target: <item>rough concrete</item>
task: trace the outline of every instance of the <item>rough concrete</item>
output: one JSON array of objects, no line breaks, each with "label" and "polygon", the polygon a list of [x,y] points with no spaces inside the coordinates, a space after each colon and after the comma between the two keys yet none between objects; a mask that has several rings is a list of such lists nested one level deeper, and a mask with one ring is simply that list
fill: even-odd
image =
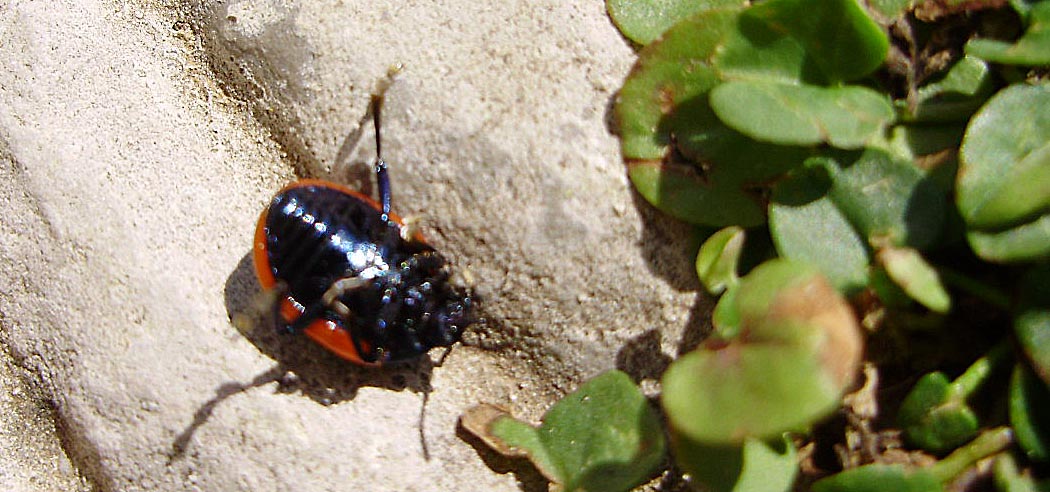
[{"label": "rough concrete", "polygon": [[[178,2],[79,0],[43,2],[15,1],[0,10],[0,170],[0,333],[24,379],[5,378],[7,389],[24,380],[54,414],[59,437],[25,427],[45,441],[46,466],[23,463],[5,442],[0,466],[100,490],[544,490],[543,481],[525,465],[496,458],[456,428],[457,415],[477,401],[500,402],[526,418],[538,419],[553,400],[593,374],[617,366],[650,381],[704,324],[705,303],[697,303],[685,228],[658,217],[631,193],[609,125],[608,107],[635,56],[604,14],[602,2],[444,0],[418,5],[393,0],[293,2],[259,0]],[[383,152],[392,166],[395,210],[424,217],[427,238],[476,281],[487,323],[477,326],[438,368],[429,362],[374,371],[352,367],[303,340],[279,335],[259,320],[260,296],[248,255],[256,216],[275,190],[298,175],[333,179],[370,190],[368,128],[359,142],[353,138],[375,82],[396,62],[406,66],[386,97]],[[3,429],[17,428],[26,417],[4,415]],[[61,467],[64,450],[77,470]]]},{"label": "rough concrete", "polygon": [[62,448],[55,426],[54,414],[44,398],[25,379],[31,377],[18,368],[8,354],[0,352],[0,439],[3,443],[0,447],[0,489],[12,491],[64,492],[90,490],[89,484],[78,473]]}]

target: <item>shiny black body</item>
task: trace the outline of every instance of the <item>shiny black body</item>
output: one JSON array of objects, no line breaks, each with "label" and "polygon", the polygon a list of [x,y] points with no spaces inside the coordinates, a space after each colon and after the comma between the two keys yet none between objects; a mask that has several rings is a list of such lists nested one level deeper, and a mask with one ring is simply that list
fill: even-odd
[{"label": "shiny black body", "polygon": [[[472,300],[464,291],[451,286],[445,258],[418,237],[402,239],[403,223],[383,210],[389,202],[389,185],[381,182],[383,207],[361,195],[322,181],[309,180],[284,189],[274,197],[261,224],[265,226],[265,253],[274,278],[281,283],[286,295],[302,307],[303,313],[287,326],[292,331],[298,331],[319,320],[329,320],[348,331],[363,361],[369,365],[415,358],[433,347],[451,345],[459,340],[463,328],[471,322]],[[339,279],[363,280],[360,285],[339,292],[333,297],[347,310],[340,310],[323,299]],[[386,180],[384,164],[382,180]]]}]

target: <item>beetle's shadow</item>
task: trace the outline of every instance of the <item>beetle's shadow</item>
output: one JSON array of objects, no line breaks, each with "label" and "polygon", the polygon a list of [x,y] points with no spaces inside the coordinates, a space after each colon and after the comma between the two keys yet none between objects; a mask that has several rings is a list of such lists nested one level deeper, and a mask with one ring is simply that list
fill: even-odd
[{"label": "beetle's shadow", "polygon": [[[184,455],[197,429],[209,419],[216,406],[228,398],[248,390],[276,383],[276,391],[280,393],[299,393],[322,405],[330,405],[353,399],[359,388],[367,386],[399,391],[407,389],[425,395],[431,391],[430,380],[434,364],[426,354],[415,361],[384,366],[380,369],[364,368],[338,358],[303,336],[280,332],[272,318],[272,309],[265,306],[265,297],[255,277],[250,252],[243,257],[227,280],[224,291],[225,302],[229,318],[238,331],[262,352],[276,362],[273,367],[259,374],[247,383],[231,381],[216,387],[215,395],[197,409],[191,424],[176,437],[169,455],[169,462],[179,459]],[[426,453],[425,439],[421,434],[422,444]]]},{"label": "beetle's shadow", "polygon": [[278,328],[273,318],[272,299],[268,299],[255,277],[251,253],[243,257],[227,280],[224,293],[227,312],[232,323],[244,337],[262,352],[277,363],[275,378],[280,383],[279,392],[299,393],[325,406],[353,399],[362,386],[377,387],[396,391],[409,390],[420,393],[430,392],[430,377],[434,364],[426,355],[414,361],[383,366],[379,369],[360,367],[338,357],[303,336],[285,332]]},{"label": "beetle's shadow", "polygon": [[[407,389],[425,395],[431,391],[430,378],[434,363],[425,355],[416,361],[385,366],[380,370],[356,366],[331,354],[305,337],[280,332],[272,318],[272,309],[265,306],[265,297],[255,277],[250,252],[241,259],[228,278],[224,290],[225,304],[229,318],[238,331],[262,352],[276,362],[273,367],[259,374],[247,383],[232,381],[220,385],[211,399],[201,405],[194,414],[192,423],[177,436],[168,455],[170,462],[180,459],[185,453],[197,429],[207,422],[215,408],[226,399],[248,390],[276,383],[276,391],[280,393],[299,393],[322,405],[330,405],[353,399],[361,387],[368,386],[400,391]],[[421,435],[423,449],[426,454],[425,436]]]}]

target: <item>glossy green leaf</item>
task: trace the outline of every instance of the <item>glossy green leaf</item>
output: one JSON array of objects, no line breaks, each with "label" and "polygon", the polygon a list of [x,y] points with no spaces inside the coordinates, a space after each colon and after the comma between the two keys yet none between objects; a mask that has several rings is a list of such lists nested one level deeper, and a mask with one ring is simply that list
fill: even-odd
[{"label": "glossy green leaf", "polygon": [[831,175],[833,184],[829,196],[848,219],[868,241],[873,246],[885,245],[908,246],[920,249],[930,245],[939,235],[944,222],[947,197],[946,191],[929,180],[913,163],[894,158],[885,151],[870,149],[858,155],[853,153],[836,160],[829,159],[822,161]]},{"label": "glossy green leaf", "polygon": [[718,117],[729,126],[756,140],[786,145],[814,145],[825,143],[844,149],[856,149],[881,135],[894,118],[894,111],[887,97],[870,89],[858,86],[824,87],[783,83],[771,81],[731,81],[717,86],[711,92],[710,103]]},{"label": "glossy green leaf", "polygon": [[910,470],[899,464],[889,465],[873,464],[851,469],[814,482],[812,492],[934,492],[943,490],[943,486],[937,477],[922,469]]},{"label": "glossy green leaf", "polygon": [[[861,153],[848,153],[840,155],[838,160],[829,157],[812,159],[805,170],[795,171],[775,188],[769,208],[770,231],[778,251],[782,256],[807,261],[819,267],[839,290],[848,293],[856,292],[869,283],[870,249],[894,246],[926,247],[939,237],[945,218],[946,190],[933,182],[911,163],[895,158],[882,150],[870,149]],[[937,303],[936,293],[916,293],[930,297],[925,300]]]},{"label": "glossy green leaf", "polygon": [[871,268],[869,276],[869,282],[868,286],[875,294],[883,306],[894,309],[900,309],[909,307],[913,305],[915,300],[900,287],[888,274],[883,268]]},{"label": "glossy green leaf", "polygon": [[628,174],[634,186],[644,198],[663,212],[687,222],[703,225],[721,226],[737,224],[745,227],[759,225],[766,220],[757,198],[743,192],[741,188],[721,180],[714,182],[699,175],[697,171],[685,164],[668,164],[657,161],[635,161],[628,164]]},{"label": "glossy green leaf", "polygon": [[996,91],[995,76],[986,61],[967,55],[958,61],[942,76],[919,87],[913,100],[914,106],[910,107],[902,101],[905,120],[928,123],[955,122],[965,121]]},{"label": "glossy green leaf", "polygon": [[[807,55],[804,44],[776,25],[771,25],[767,20],[748,14],[737,17],[732,30],[727,32],[722,46],[712,60],[712,64],[718,68],[726,80],[753,80],[776,81],[787,83],[797,83],[801,81],[815,82],[825,80],[812,64],[806,64]],[[753,12],[754,7],[744,12]]]},{"label": "glossy green leaf", "polygon": [[1010,422],[1014,430],[1018,444],[1029,459],[1043,462],[1050,461],[1050,390],[1043,381],[1019,363],[1011,378],[1009,394],[1009,408]]},{"label": "glossy green leaf", "polygon": [[898,423],[901,427],[908,442],[930,452],[939,454],[952,450],[976,436],[979,426],[976,415],[966,402],[964,397],[943,373],[935,372],[926,375],[918,381],[901,405],[898,416]]},{"label": "glossy green leaf", "polygon": [[[729,127],[719,120],[710,106],[706,96],[687,102],[677,109],[681,112],[667,122],[667,131],[674,135],[679,153],[701,170],[707,182],[716,183],[738,189],[738,193],[751,195],[758,194],[771,182],[790,170],[800,166],[811,154],[813,150],[804,147],[781,145],[756,141]],[[749,226],[740,223],[734,225]]]},{"label": "glossy green leaf", "polygon": [[879,250],[876,255],[877,260],[891,279],[905,292],[913,299],[932,311],[946,314],[951,306],[951,299],[938,274],[934,268],[924,260],[919,252],[911,248],[885,247]]},{"label": "glossy green leaf", "polygon": [[641,45],[646,45],[655,40],[674,24],[696,13],[720,7],[743,7],[744,0],[607,0],[607,10],[614,23],[624,36]]},{"label": "glossy green leaf", "polygon": [[787,431],[805,428],[838,406],[842,394],[853,378],[860,361],[862,346],[860,329],[849,305],[814,268],[782,259],[773,259],[757,267],[741,280],[730,299],[738,313],[739,326],[727,328],[739,334],[732,339],[693,351],[672,363],[663,376],[662,402],[671,425],[675,431],[693,440],[708,444],[741,444],[748,438],[768,439]]},{"label": "glossy green leaf", "polygon": [[712,339],[723,340],[730,340],[738,336],[741,328],[741,315],[735,299],[738,289],[736,287],[726,290],[717,303],[712,313],[712,320],[713,330],[711,335]]},{"label": "glossy green leaf", "polygon": [[[887,150],[899,159],[912,160],[927,158],[934,154],[946,153],[944,161],[957,161],[955,154],[962,141],[966,126],[962,123],[947,123],[943,124],[917,124],[895,125],[891,130],[891,134],[887,144]],[[952,171],[949,187],[954,187],[955,175]]]},{"label": "glossy green leaf", "polygon": [[1030,261],[1050,257],[1050,213],[1043,216],[1031,222],[1001,231],[968,230],[966,234],[967,239],[976,254],[985,260],[1004,263]]},{"label": "glossy green leaf", "polygon": [[664,459],[666,444],[658,416],[647,400],[626,374],[620,371],[609,371],[589,380],[575,392],[563,398],[549,410],[538,428],[519,421],[491,406],[477,406],[463,417],[463,426],[503,455],[526,455],[547,478],[558,484],[562,490],[581,491],[627,491],[645,481]]},{"label": "glossy green leaf", "polygon": [[1050,211],[1050,113],[1044,109],[1050,106],[1050,85],[1033,86],[1018,84],[1002,90],[977,113],[968,127],[960,153],[960,165],[956,199],[959,211],[971,231],[971,244],[980,256],[993,260],[1016,260],[1039,255],[1049,249],[1045,219]]},{"label": "glossy green leaf", "polygon": [[719,49],[728,33],[735,28],[738,10],[715,10],[702,13],[672,27],[661,39],[645,47],[620,93],[615,109],[620,128],[621,148],[632,181],[642,196],[662,211],[688,222],[719,227],[729,225],[753,226],[764,223],[764,210],[754,186],[801,163],[806,150],[758,143],[727,127],[719,121],[707,104],[707,92],[719,82],[718,72],[709,66],[709,60]]},{"label": "glossy green leaf", "polygon": [[[929,373],[920,379],[903,401],[898,412],[898,423],[901,427],[907,440],[912,444],[931,452],[940,454],[951,450],[971,440],[977,433],[979,427],[977,416],[967,402],[993,375],[1008,367],[1012,360],[1012,348],[1007,340],[998,344],[977,360],[961,375],[951,382],[940,372]],[[985,440],[994,443],[1000,437],[990,438],[985,436]],[[968,453],[960,451],[956,455],[957,460]]]},{"label": "glossy green leaf", "polygon": [[674,122],[691,119],[691,115],[680,110],[683,104],[701,97],[705,99],[708,91],[721,81],[719,75],[710,65],[710,60],[735,25],[738,12],[731,10],[716,10],[703,13],[678,24],[667,32],[659,41],[647,45],[639,54],[639,58],[624,83],[617,100],[615,110],[619,125],[622,151],[625,159],[662,159],[667,151]]},{"label": "glossy green leaf", "polygon": [[1046,65],[1050,63],[1050,3],[1044,2],[1033,3],[1028,13],[1029,24],[1023,36],[1014,43],[985,39],[974,39],[968,42],[965,47],[966,53],[995,63],[1028,66]]},{"label": "glossy green leaf", "polygon": [[785,492],[790,490],[798,472],[797,453],[790,439],[786,436],[766,442],[747,438],[742,446],[714,445],[699,443],[682,436],[673,436],[674,454],[678,464],[688,476],[695,489],[711,492]]},{"label": "glossy green leaf", "polygon": [[783,257],[807,262],[817,266],[838,290],[847,294],[858,291],[868,283],[870,255],[865,239],[861,237],[828,195],[832,184],[826,169],[818,164],[792,173],[775,188],[769,208],[769,226],[774,243],[779,254]]},{"label": "glossy green leaf", "polygon": [[1050,267],[1044,264],[1028,272],[1021,282],[1020,296],[1014,319],[1014,331],[1018,342],[1036,373],[1046,383],[1050,387]]},{"label": "glossy green leaf", "polygon": [[1008,0],[1009,5],[1021,18],[1023,22],[1027,23],[1030,18],[1030,13],[1032,9],[1032,4],[1038,4],[1041,0]]},{"label": "glossy green leaf", "polygon": [[543,442],[537,429],[529,424],[513,418],[505,413],[497,419],[485,430],[490,435],[489,440],[498,440],[501,446],[514,451],[506,453],[511,456],[526,456],[545,477],[554,482],[560,483],[565,479],[563,472],[557,462]]},{"label": "glossy green leaf", "polygon": [[708,238],[701,247],[698,253],[696,261],[696,268],[698,276],[709,293],[716,295],[720,294],[728,288],[734,287],[738,282],[737,267],[744,244],[745,234],[742,228],[733,226],[720,230]]},{"label": "glossy green leaf", "polygon": [[[797,44],[805,54],[800,60],[797,80],[817,84],[835,84],[865,77],[883,64],[888,48],[888,39],[882,29],[869,17],[855,0],[772,0],[760,3],[745,11],[741,21],[741,32],[749,43],[740,45],[753,47],[751,54],[744,49],[735,49],[720,58],[719,66],[734,71],[742,67],[756,67],[765,72],[760,66],[780,56],[786,43]],[[787,41],[777,40],[773,35],[777,35]]]}]

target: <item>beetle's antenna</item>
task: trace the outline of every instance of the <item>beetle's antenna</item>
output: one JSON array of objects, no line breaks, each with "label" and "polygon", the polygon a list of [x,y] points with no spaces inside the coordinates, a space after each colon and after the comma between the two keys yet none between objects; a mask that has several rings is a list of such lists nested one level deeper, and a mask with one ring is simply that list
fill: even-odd
[{"label": "beetle's antenna", "polygon": [[376,156],[378,161],[382,161],[381,142],[381,112],[384,99],[384,94],[373,94],[371,100],[373,121],[375,133]]},{"label": "beetle's antenna", "polygon": [[427,404],[429,401],[430,392],[433,390],[431,388],[427,388],[423,393],[423,398],[418,425],[419,431],[419,435],[422,449],[422,453],[425,461],[430,461],[430,454],[428,445],[426,440],[425,429],[425,417]]},{"label": "beetle's antenna", "polygon": [[383,219],[388,221],[391,208],[391,195],[390,182],[387,170],[387,165],[382,156],[381,147],[381,110],[386,92],[393,83],[396,76],[404,66],[400,64],[395,64],[389,68],[386,76],[377,83],[376,89],[371,96],[370,109],[372,114],[375,133],[376,157],[376,163],[377,185],[382,209]]}]

